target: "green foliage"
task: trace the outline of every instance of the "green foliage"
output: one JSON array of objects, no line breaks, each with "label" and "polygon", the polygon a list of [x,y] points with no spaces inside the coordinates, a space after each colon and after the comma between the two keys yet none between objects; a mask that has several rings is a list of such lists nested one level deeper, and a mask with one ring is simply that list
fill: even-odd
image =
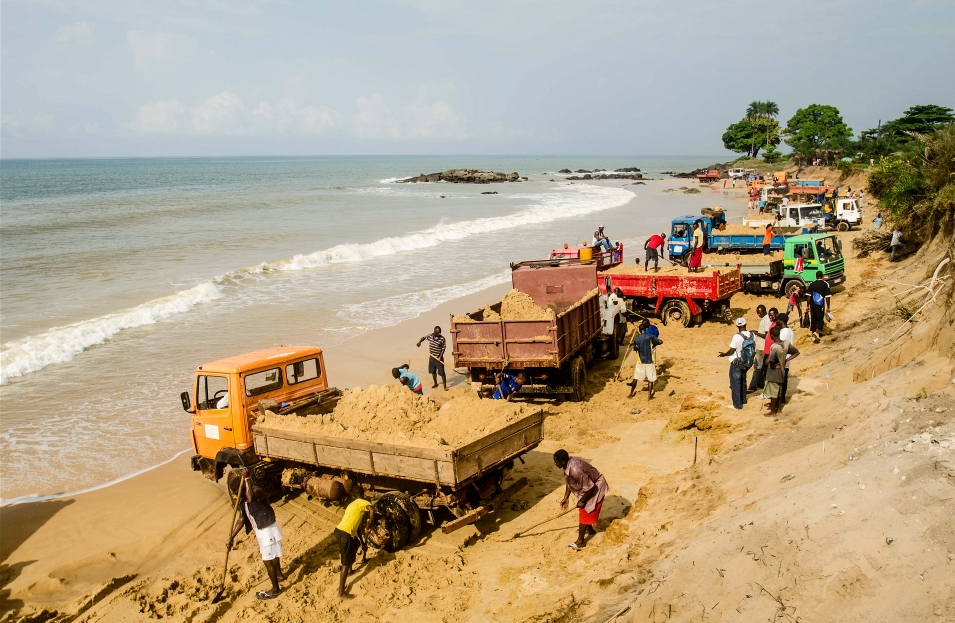
[{"label": "green foliage", "polygon": [[781,158],[781,154],[775,147],[771,147],[765,151],[763,155],[763,159],[768,163],[774,163],[778,162]]},{"label": "green foliage", "polygon": [[845,153],[852,149],[849,140],[852,136],[852,130],[844,122],[837,108],[825,105],[812,104],[806,108],[798,110],[788,122],[784,132],[787,137],[785,142],[793,148],[794,152],[806,159],[820,156],[829,161],[834,154]]},{"label": "green foliage", "polygon": [[779,112],[778,105],[774,102],[753,101],[748,107],[744,118],[728,127],[722,138],[725,148],[751,157],[755,159],[762,148],[771,149],[780,143],[780,127],[778,121],[774,118]]},{"label": "green foliage", "polygon": [[779,123],[775,120],[770,120],[770,123],[761,122],[761,126],[757,126],[753,121],[745,118],[729,126],[722,137],[724,148],[755,158],[763,146],[768,145],[772,147],[779,144]]},{"label": "green foliage", "polygon": [[841,173],[841,179],[846,179],[851,175],[852,171],[852,166],[851,162],[847,162],[840,159],[836,166]]},{"label": "green foliage", "polygon": [[910,142],[900,155],[883,157],[869,176],[869,191],[879,202],[880,206],[890,214],[892,219],[905,230],[927,238],[941,232],[950,236],[955,225],[955,124],[950,123],[933,133],[925,135],[920,134]]},{"label": "green foliage", "polygon": [[867,130],[861,133],[857,145],[857,151],[863,154],[867,158],[873,158],[887,155],[898,151],[913,139],[912,133],[917,134],[930,134],[946,124],[955,121],[952,109],[936,105],[917,105],[906,110],[900,118],[889,121],[880,127]]}]

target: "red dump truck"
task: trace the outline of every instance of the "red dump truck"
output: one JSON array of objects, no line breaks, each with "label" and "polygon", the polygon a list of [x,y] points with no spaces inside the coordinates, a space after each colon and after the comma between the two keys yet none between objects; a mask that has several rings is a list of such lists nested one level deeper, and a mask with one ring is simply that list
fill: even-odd
[{"label": "red dump truck", "polygon": [[[603,353],[617,358],[618,336],[613,322],[605,327],[601,317],[601,297],[596,290],[597,278],[597,263],[563,263],[555,259],[512,265],[512,288],[530,296],[536,305],[551,311],[550,319],[540,320],[485,319],[481,309],[466,316],[451,316],[452,351],[455,367],[468,367],[472,383],[480,382],[485,390],[495,389],[495,372],[524,372],[528,379],[521,389],[521,394],[557,394],[576,401],[583,400],[587,363]],[[501,311],[498,303],[489,307],[496,312]]]},{"label": "red dump truck", "polygon": [[[659,314],[664,324],[688,326],[702,323],[705,316],[727,314],[731,297],[742,289],[743,283],[740,269],[727,267],[714,270],[709,274],[698,273],[680,274],[663,274],[647,272],[636,266],[622,266],[600,272],[598,278],[600,292],[607,293],[620,290],[632,311]],[[684,269],[669,269],[682,273]]]}]

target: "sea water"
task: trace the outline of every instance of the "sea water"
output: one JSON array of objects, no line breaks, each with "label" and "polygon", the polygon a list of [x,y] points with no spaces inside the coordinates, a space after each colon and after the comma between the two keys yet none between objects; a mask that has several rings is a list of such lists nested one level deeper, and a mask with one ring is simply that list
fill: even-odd
[{"label": "sea water", "polygon": [[[6,499],[94,487],[164,462],[188,447],[188,416],[179,407],[178,392],[188,388],[195,366],[222,357],[281,344],[301,343],[329,347],[376,327],[393,325],[451,300],[509,280],[508,262],[544,257],[560,243],[587,241],[600,221],[612,239],[638,249],[646,235],[666,230],[670,218],[713,202],[711,197],[665,197],[624,180],[600,185],[567,182],[558,169],[640,167],[651,179],[666,170],[688,170],[712,162],[714,158],[582,157],[481,157],[330,157],[3,161],[0,165],[2,224],[0,231],[0,409],[0,496]],[[520,172],[527,182],[484,185],[396,183],[396,179],[454,168]]]}]

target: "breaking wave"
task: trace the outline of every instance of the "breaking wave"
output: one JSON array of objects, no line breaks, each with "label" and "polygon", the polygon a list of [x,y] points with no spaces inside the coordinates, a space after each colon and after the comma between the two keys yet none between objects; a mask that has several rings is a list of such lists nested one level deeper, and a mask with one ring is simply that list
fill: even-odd
[{"label": "breaking wave", "polygon": [[[426,230],[365,243],[342,244],[320,251],[238,269],[169,296],[153,300],[136,307],[62,327],[54,327],[40,334],[22,338],[0,346],[0,385],[49,365],[69,361],[89,347],[104,343],[123,330],[156,323],[174,315],[189,311],[199,304],[223,297],[222,286],[241,286],[249,279],[260,279],[273,271],[293,271],[318,268],[340,263],[360,262],[462,240],[472,236],[550,222],[623,206],[635,195],[631,191],[620,188],[582,185],[555,188],[553,192],[519,194],[514,197],[532,202],[514,214],[449,223],[443,221]],[[502,282],[499,274],[475,282],[404,295],[409,308],[418,309],[426,300],[442,302]]]}]

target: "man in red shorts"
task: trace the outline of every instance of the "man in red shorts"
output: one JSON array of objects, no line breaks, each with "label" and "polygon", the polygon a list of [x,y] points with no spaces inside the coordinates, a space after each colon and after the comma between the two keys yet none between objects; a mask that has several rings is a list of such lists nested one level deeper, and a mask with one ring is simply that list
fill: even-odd
[{"label": "man in red shorts", "polygon": [[560,449],[553,454],[555,465],[564,472],[566,486],[563,498],[560,503],[561,508],[567,510],[569,497],[572,492],[577,500],[576,506],[579,510],[579,521],[578,538],[568,546],[577,550],[585,547],[587,534],[597,534],[594,527],[597,523],[604,498],[608,490],[608,486],[603,475],[590,464],[577,457],[570,457],[566,450]]}]

